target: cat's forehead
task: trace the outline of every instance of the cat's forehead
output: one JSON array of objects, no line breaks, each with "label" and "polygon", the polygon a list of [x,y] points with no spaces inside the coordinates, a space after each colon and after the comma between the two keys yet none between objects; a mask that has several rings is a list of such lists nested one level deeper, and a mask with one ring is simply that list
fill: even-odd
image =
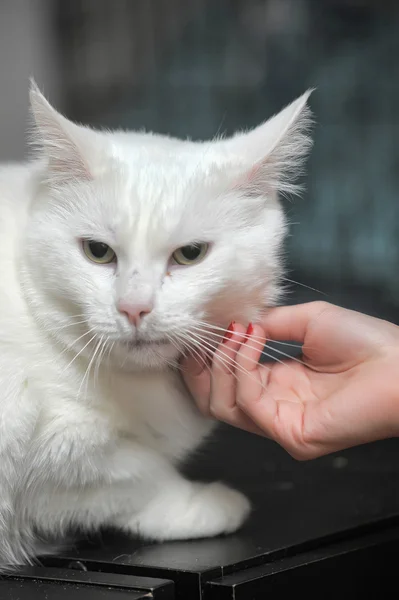
[{"label": "cat's forehead", "polygon": [[107,154],[109,158],[105,169],[99,177],[95,177],[88,189],[90,193],[78,199],[76,217],[78,221],[94,225],[100,234],[112,231],[119,244],[130,245],[130,240],[141,240],[141,245],[168,244],[175,239],[176,243],[207,237],[204,232],[213,229],[219,220],[215,217],[220,209],[220,196],[230,186],[224,165],[225,158],[215,151],[212,144],[189,142],[137,134],[121,134],[112,138]]},{"label": "cat's forehead", "polygon": [[114,143],[112,150],[112,163],[109,174],[120,192],[117,196],[126,209],[137,210],[143,208],[147,211],[162,206],[172,210],[178,210],[181,204],[217,192],[226,179],[226,157],[220,155],[211,145],[169,139],[155,144],[154,139],[162,136],[143,136],[143,143],[126,144]]},{"label": "cat's forehead", "polygon": [[126,133],[124,134],[117,134],[113,137],[111,150],[113,159],[122,166],[125,172],[135,177],[137,181],[144,180],[148,185],[152,180],[156,185],[161,179],[166,185],[177,182],[188,185],[194,182],[198,185],[206,178],[205,182],[209,184],[209,178],[215,175],[215,169],[222,173],[224,167],[228,164],[231,158],[216,142],[197,142],[189,140],[183,140],[155,134],[136,134]]},{"label": "cat's forehead", "polygon": [[200,148],[194,155],[186,152],[133,152],[128,155],[119,156],[114,153],[112,166],[100,180],[93,182],[91,197],[84,211],[86,217],[99,228],[99,232],[111,230],[118,245],[128,248],[133,246],[146,247],[150,245],[154,248],[181,242],[201,237],[200,231],[205,228],[209,211],[205,210],[204,204],[215,199],[218,194],[218,189],[211,163],[201,160],[203,153]]}]

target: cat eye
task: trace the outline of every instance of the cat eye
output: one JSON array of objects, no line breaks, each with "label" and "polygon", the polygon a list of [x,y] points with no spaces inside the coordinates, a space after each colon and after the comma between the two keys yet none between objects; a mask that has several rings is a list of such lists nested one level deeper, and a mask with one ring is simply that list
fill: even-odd
[{"label": "cat eye", "polygon": [[83,250],[88,259],[98,264],[108,264],[116,261],[116,255],[111,247],[104,243],[92,240],[83,240],[82,244]]},{"label": "cat eye", "polygon": [[172,255],[174,262],[180,265],[191,265],[197,263],[204,258],[208,250],[209,245],[206,243],[195,243],[178,248]]}]

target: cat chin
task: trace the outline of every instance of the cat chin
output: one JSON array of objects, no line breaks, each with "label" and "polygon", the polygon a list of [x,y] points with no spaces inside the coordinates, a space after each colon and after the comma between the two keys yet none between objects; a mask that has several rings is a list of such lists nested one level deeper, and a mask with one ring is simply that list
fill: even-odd
[{"label": "cat chin", "polygon": [[177,363],[180,353],[172,344],[165,343],[159,344],[124,344],[117,345],[112,353],[116,366],[125,370],[161,370],[171,366]]}]

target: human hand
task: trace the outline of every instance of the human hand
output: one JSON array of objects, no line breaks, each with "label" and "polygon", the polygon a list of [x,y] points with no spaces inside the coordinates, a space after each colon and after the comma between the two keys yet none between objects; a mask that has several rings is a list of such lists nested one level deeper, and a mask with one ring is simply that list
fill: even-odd
[{"label": "human hand", "polygon": [[[223,342],[217,347],[209,369],[199,363],[193,356],[186,357],[182,363],[183,378],[202,413],[246,430],[266,436],[276,441],[294,457],[301,460],[310,459],[359,444],[399,435],[399,326],[323,302],[305,304],[271,309],[261,323],[246,327],[238,323],[232,324]],[[302,361],[288,360],[283,363],[258,364],[266,339],[296,341],[302,343]]]}]

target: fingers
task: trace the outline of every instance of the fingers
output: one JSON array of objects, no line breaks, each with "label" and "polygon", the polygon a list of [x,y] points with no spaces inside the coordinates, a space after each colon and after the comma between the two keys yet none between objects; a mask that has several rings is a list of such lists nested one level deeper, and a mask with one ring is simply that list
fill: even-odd
[{"label": "fingers", "polygon": [[[237,363],[242,369],[237,384],[236,403],[241,412],[266,436],[274,440],[286,449],[294,458],[301,459],[315,457],[319,450],[305,444],[302,440],[303,404],[296,399],[290,397],[290,387],[289,383],[292,378],[292,365],[274,364],[274,371],[271,365],[258,365],[262,349],[266,342],[265,330],[260,326],[255,324],[251,335],[241,347],[237,355]],[[278,385],[276,386],[276,366],[279,373],[277,377]],[[274,378],[269,377],[273,371]]]},{"label": "fingers", "polygon": [[303,443],[301,429],[303,418],[303,408],[301,404],[285,400],[281,398],[275,399],[271,393],[267,392],[262,395],[261,401],[257,401],[248,397],[242,396],[238,398],[238,404],[240,408],[247,416],[263,433],[267,437],[275,441],[280,445],[293,457],[298,460],[302,460],[315,458],[321,454],[321,449]]},{"label": "fingers", "polygon": [[246,333],[246,328],[240,324],[232,323],[227,331],[223,340],[214,353],[211,369],[207,368],[206,364],[200,364],[199,359],[191,355],[182,361],[183,373],[183,378],[189,390],[193,396],[201,412],[206,416],[213,416],[224,421],[229,409],[235,405],[235,376],[236,354]]},{"label": "fingers", "polygon": [[261,397],[267,382],[265,376],[268,371],[268,367],[259,368],[259,360],[266,342],[266,338],[264,330],[260,325],[249,325],[247,332],[247,338],[241,346],[237,356],[237,363],[239,370],[237,381],[237,388],[236,399],[239,404],[243,404],[247,400],[257,402]]},{"label": "fingers", "polygon": [[254,325],[248,332],[248,338],[242,345],[237,355],[237,361],[240,371],[237,382],[236,405],[239,410],[252,425],[264,436],[275,439],[274,422],[277,408],[277,404],[273,399],[266,391],[271,367],[267,365],[260,365],[259,360],[264,346],[266,342],[265,330],[260,325]]},{"label": "fingers", "polygon": [[[245,374],[246,366],[249,363],[256,378],[256,369],[264,344],[257,342],[253,346],[247,348],[241,363],[239,362],[238,357],[246,343],[249,343],[247,329],[238,323],[233,323],[224,340],[217,349],[214,356],[211,374],[211,389],[209,411],[216,419],[258,435],[265,435],[263,431],[256,426],[238,407],[236,401],[237,391],[241,378]],[[258,326],[257,333],[265,335],[262,328]],[[252,334],[256,335],[254,329]]]},{"label": "fingers", "polygon": [[[244,366],[239,364],[237,359],[238,353],[246,341],[246,328],[237,323],[233,323],[230,327],[225,338],[215,352],[211,373],[211,389],[209,411],[212,416],[229,424],[259,435],[265,435],[237,406],[236,401],[237,387],[245,369],[245,363],[250,362],[251,368],[255,372],[262,348],[260,344],[260,349],[250,350],[244,358]],[[254,360],[250,361],[253,354]],[[260,332],[264,331],[259,327]]]},{"label": "fingers", "polygon": [[[258,435],[265,435],[237,405],[236,400],[238,382],[243,375],[251,380],[253,393],[261,393],[262,381],[257,372],[258,363],[264,344],[264,330],[256,325],[248,337],[246,327],[233,322],[227,331],[223,341],[216,350],[213,359],[211,368],[206,364],[201,364],[197,357],[191,356],[185,357],[182,362],[182,375],[187,387],[201,412],[206,416],[210,416],[227,423]],[[245,350],[238,363],[237,352],[245,346]],[[257,337],[255,341],[251,336]]]},{"label": "fingers", "polygon": [[189,391],[193,397],[199,409],[204,416],[209,416],[209,408],[211,384],[210,370],[205,361],[201,362],[198,357],[191,355],[183,358],[181,363],[183,379]]},{"label": "fingers", "polygon": [[308,327],[311,322],[317,320],[321,314],[333,306],[325,302],[311,302],[298,305],[281,307],[271,309],[263,319],[261,323],[265,330],[268,338],[279,340],[285,339],[304,343]]},{"label": "fingers", "polygon": [[246,331],[245,327],[238,323],[232,323],[226,333],[225,337],[222,342],[218,347],[214,355],[213,360],[211,378],[211,402],[210,409],[212,414],[221,414],[221,409],[227,409],[235,406],[236,380],[236,366],[237,364],[236,355],[242,343]]}]

